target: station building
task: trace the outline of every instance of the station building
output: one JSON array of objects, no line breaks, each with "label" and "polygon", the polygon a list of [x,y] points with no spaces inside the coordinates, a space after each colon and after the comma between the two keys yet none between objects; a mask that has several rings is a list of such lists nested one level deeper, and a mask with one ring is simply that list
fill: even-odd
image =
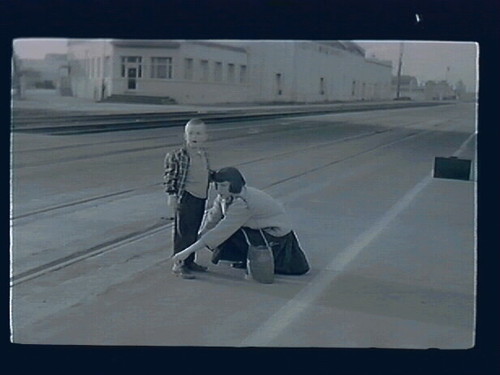
[{"label": "station building", "polygon": [[97,101],[119,99],[130,101],[141,98],[160,103],[197,104],[250,103],[314,103],[361,100],[382,100],[391,98],[391,75],[392,67],[390,62],[364,58],[364,50],[352,42],[333,41],[329,42],[301,41],[205,41],[147,40],[73,40],[68,41],[68,58],[71,89],[74,96],[93,99]]}]

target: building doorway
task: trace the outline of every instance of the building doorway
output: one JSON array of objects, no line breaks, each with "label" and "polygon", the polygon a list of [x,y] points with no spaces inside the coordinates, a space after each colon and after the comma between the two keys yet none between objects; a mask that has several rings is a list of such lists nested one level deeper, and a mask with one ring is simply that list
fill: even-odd
[{"label": "building doorway", "polygon": [[136,90],[137,86],[137,68],[133,67],[129,67],[127,70],[127,89],[132,90]]},{"label": "building doorway", "polygon": [[142,57],[138,56],[127,56],[123,57],[122,56],[121,76],[126,79],[126,86],[128,90],[137,90],[137,80],[142,78]]}]

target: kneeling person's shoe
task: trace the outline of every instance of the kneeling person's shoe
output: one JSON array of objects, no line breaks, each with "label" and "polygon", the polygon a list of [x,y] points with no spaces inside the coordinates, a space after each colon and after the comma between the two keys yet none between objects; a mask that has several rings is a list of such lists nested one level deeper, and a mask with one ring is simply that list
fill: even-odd
[{"label": "kneeling person's shoe", "polygon": [[208,269],[209,268],[198,264],[194,262],[193,262],[189,264],[184,265],[186,266],[185,267],[192,271],[199,272],[206,272]]},{"label": "kneeling person's shoe", "polygon": [[246,262],[235,262],[234,264],[233,262],[231,266],[234,268],[241,269],[246,269],[247,267],[247,266]]},{"label": "kneeling person's shoe", "polygon": [[218,247],[216,247],[216,248],[211,251],[213,251],[211,261],[214,264],[218,264],[219,261],[222,257],[222,249]]},{"label": "kneeling person's shoe", "polygon": [[191,274],[186,266],[183,266],[181,267],[172,271],[173,272],[175,276],[180,277],[184,279],[195,279],[195,276]]}]

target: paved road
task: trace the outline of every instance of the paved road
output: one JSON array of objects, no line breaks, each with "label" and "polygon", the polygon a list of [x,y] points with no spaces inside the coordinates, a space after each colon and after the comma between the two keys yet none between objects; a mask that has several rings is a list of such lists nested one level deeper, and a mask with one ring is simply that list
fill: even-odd
[{"label": "paved road", "polygon": [[[73,136],[15,135],[13,158],[13,325],[15,342],[52,344],[334,347],[465,348],[473,346],[474,296],[474,182],[430,178],[434,157],[455,155],[472,159],[475,153],[475,108],[471,103],[420,109],[405,109],[210,125],[210,145],[215,168],[230,164],[240,167],[251,185],[264,189],[284,203],[292,217],[297,232],[313,269],[302,277],[278,277],[274,285],[261,285],[244,280],[241,271],[222,266],[210,266],[210,272],[192,281],[177,279],[169,273],[170,222],[164,219],[164,199],[161,189],[162,160],[166,150],[182,142],[177,129],[160,129]],[[209,264],[209,252],[201,254],[200,263]]]}]

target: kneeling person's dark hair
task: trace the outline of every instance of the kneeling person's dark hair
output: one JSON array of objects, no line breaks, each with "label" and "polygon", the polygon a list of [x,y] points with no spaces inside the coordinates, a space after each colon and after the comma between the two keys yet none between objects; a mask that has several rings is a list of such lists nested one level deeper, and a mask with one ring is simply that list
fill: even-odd
[{"label": "kneeling person's dark hair", "polygon": [[217,183],[224,182],[230,182],[229,191],[232,193],[236,194],[240,193],[242,189],[246,182],[240,171],[236,168],[232,167],[228,167],[217,170],[213,176],[213,181]]}]

